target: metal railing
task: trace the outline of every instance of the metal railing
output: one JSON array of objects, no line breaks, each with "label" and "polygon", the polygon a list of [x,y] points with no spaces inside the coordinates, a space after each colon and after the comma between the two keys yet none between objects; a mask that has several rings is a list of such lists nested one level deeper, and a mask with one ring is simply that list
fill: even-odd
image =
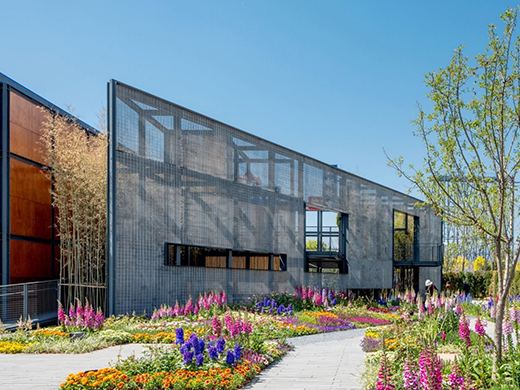
[{"label": "metal railing", "polygon": [[433,263],[442,264],[443,258],[443,245],[435,244],[402,244],[394,246],[394,263],[411,263],[416,264],[425,263]]},{"label": "metal railing", "polygon": [[57,320],[58,301],[59,281],[57,280],[6,285],[0,286],[0,318],[6,329],[11,330],[16,328],[20,320],[25,322],[30,318],[33,324],[37,323],[41,324],[53,322]]}]

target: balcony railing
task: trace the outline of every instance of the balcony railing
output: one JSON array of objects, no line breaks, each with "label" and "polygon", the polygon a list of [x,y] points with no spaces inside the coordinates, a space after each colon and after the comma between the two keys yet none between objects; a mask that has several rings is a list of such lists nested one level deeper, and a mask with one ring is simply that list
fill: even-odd
[{"label": "balcony railing", "polygon": [[15,329],[19,320],[26,322],[30,316],[33,324],[39,323],[42,324],[56,321],[57,317],[58,301],[58,280],[18,284],[4,285],[0,286],[0,318],[4,326],[8,329]]},{"label": "balcony railing", "polygon": [[394,246],[394,263],[397,265],[423,265],[427,264],[432,266],[437,265],[441,265],[443,261],[443,245],[435,244],[400,244]]}]

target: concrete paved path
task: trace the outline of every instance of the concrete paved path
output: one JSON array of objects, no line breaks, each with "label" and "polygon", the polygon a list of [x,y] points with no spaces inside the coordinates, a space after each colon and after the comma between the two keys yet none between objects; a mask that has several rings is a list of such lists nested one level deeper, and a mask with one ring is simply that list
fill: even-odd
[{"label": "concrete paved path", "polygon": [[0,354],[0,390],[56,390],[69,374],[84,371],[108,367],[110,362],[115,362],[119,356],[123,359],[132,355],[140,355],[144,347],[139,344],[129,344],[121,346],[117,346],[83,354]]},{"label": "concrete paved path", "polygon": [[[304,390],[321,389],[361,390],[361,375],[364,370],[365,354],[359,346],[364,334],[364,329],[353,330],[292,338],[288,340],[296,347],[282,359],[262,372],[244,389],[299,389]],[[121,346],[112,347],[86,354],[18,354],[8,355],[0,354],[0,390],[57,390],[68,374],[107,367],[119,357],[123,359],[134,354],[139,357],[145,347],[139,344],[130,344]]]},{"label": "concrete paved path", "polygon": [[261,389],[278,390],[288,389],[311,390],[339,389],[346,390],[362,390],[361,378],[364,371],[365,354],[359,346],[364,335],[364,328],[351,330],[292,338],[288,341],[296,347],[280,360],[263,371],[249,384],[243,388],[257,390]]}]

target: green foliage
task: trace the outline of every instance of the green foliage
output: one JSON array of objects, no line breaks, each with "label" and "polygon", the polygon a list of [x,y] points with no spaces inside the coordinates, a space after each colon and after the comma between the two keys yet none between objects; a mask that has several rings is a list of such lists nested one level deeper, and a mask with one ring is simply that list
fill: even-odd
[{"label": "green foliage", "polygon": [[491,271],[482,271],[478,272],[447,272],[443,273],[443,277],[444,283],[449,283],[451,292],[462,292],[463,282],[466,281],[470,287],[470,292],[473,297],[479,299],[487,297],[491,295],[490,288],[492,284],[493,272]]},{"label": "green foliage", "polygon": [[[318,244],[316,240],[307,240],[306,243],[306,250],[309,251],[317,251],[317,246]],[[328,247],[326,243],[324,242],[322,242],[322,249],[323,251],[327,251],[328,249]]]}]

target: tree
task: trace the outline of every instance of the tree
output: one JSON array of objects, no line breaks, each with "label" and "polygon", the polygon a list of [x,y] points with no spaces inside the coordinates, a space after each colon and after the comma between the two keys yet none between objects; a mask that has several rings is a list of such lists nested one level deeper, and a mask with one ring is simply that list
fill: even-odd
[{"label": "tree", "polygon": [[489,43],[484,54],[476,56],[474,65],[470,65],[469,59],[464,54],[462,46],[456,49],[451,62],[447,67],[426,75],[425,82],[429,89],[427,96],[433,104],[429,114],[419,105],[419,114],[414,123],[426,149],[423,168],[417,170],[412,166],[404,167],[402,157],[389,161],[399,174],[407,178],[425,196],[424,204],[428,205],[449,224],[471,227],[490,246],[498,275],[498,299],[496,309],[494,372],[501,358],[502,346],[502,324],[507,299],[520,253],[519,238],[514,229],[514,221],[519,211],[515,184],[520,165],[520,41],[514,34],[517,20],[517,10],[510,9],[500,16],[505,25],[504,33],[499,36],[494,25],[489,25]]},{"label": "tree", "polygon": [[[307,240],[306,245],[306,250],[309,251],[317,251],[318,243],[316,240]],[[322,243],[322,249],[323,251],[327,251],[328,249],[327,244],[323,242]]]}]

